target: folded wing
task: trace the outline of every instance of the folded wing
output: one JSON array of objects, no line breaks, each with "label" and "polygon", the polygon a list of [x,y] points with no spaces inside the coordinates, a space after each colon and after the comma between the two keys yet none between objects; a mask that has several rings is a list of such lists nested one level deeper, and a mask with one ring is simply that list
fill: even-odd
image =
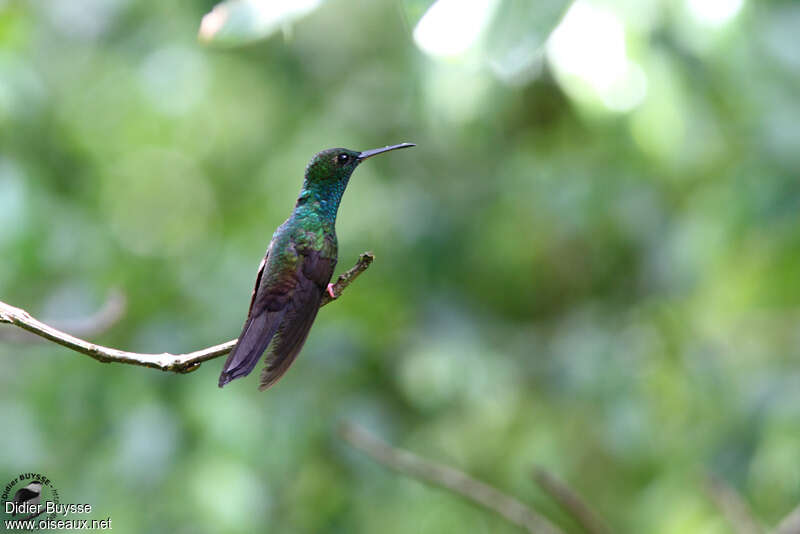
[{"label": "folded wing", "polygon": [[269,251],[260,265],[251,301],[249,313],[238,342],[226,361],[219,379],[219,388],[232,380],[249,375],[268,346],[273,342],[266,359],[267,366],[262,373],[259,389],[264,390],[271,386],[284,374],[301,350],[318,311],[323,292],[331,278],[336,261],[313,249],[296,250],[297,261],[283,262],[279,265],[271,264]]},{"label": "folded wing", "polygon": [[293,362],[303,346],[317,314],[322,296],[334,270],[336,260],[322,255],[320,251],[310,249],[301,252],[302,260],[296,274],[296,284],[289,300],[284,308],[284,314],[273,343],[265,360],[266,366],[262,372],[259,387],[262,391],[267,389],[280,379]]}]

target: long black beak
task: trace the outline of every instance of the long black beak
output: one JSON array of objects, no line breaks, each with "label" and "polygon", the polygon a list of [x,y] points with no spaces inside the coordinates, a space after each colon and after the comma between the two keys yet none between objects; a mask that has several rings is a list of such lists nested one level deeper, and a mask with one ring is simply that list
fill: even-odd
[{"label": "long black beak", "polygon": [[412,147],[417,146],[412,143],[402,143],[396,145],[388,146],[381,148],[374,149],[361,152],[358,157],[358,161],[362,161],[373,156],[386,152],[398,149]]}]

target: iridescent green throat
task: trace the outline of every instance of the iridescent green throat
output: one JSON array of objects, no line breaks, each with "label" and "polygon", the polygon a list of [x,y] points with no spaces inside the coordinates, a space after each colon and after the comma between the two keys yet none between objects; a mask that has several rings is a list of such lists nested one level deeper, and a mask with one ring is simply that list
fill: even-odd
[{"label": "iridescent green throat", "polygon": [[304,218],[310,215],[317,215],[326,223],[335,224],[339,206],[350,177],[348,176],[344,178],[323,180],[311,180],[307,177],[304,182],[294,210],[295,216]]}]

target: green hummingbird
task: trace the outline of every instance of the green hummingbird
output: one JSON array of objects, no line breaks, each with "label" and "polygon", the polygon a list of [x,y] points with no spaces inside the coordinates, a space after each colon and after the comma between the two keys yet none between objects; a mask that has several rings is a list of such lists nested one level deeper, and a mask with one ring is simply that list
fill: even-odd
[{"label": "green hummingbird", "polygon": [[332,148],[317,153],[306,167],[303,185],[292,214],[274,233],[258,270],[246,321],[236,344],[226,361],[219,379],[219,387],[250,373],[268,346],[272,343],[265,361],[266,365],[261,375],[259,389],[263,391],[276,383],[287,370],[300,351],[317,314],[322,296],[325,290],[334,298],[331,279],[337,260],[337,241],[335,223],[340,202],[350,178],[357,166],[370,157],[397,149],[416,146],[410,142],[361,152],[342,148]]}]

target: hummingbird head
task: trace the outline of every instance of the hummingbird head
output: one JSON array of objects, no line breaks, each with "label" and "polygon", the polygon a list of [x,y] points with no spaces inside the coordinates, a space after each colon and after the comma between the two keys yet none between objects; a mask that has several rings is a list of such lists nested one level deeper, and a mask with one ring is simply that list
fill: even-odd
[{"label": "hummingbird head", "polygon": [[305,177],[309,184],[332,185],[338,182],[347,181],[359,163],[358,157],[360,152],[342,148],[331,148],[320,152],[315,155],[306,167]]},{"label": "hummingbird head", "polygon": [[324,215],[331,220],[335,220],[338,207],[346,187],[353,172],[358,165],[365,160],[375,155],[397,149],[416,146],[410,143],[409,142],[361,152],[342,148],[334,148],[321,151],[314,156],[306,168],[305,175],[305,181],[297,203],[297,207],[310,203],[315,203]]},{"label": "hummingbird head", "polygon": [[363,161],[375,155],[397,149],[416,146],[410,143],[409,142],[361,152],[343,148],[333,148],[321,151],[314,156],[306,168],[305,177],[309,183],[347,183],[355,168]]}]

